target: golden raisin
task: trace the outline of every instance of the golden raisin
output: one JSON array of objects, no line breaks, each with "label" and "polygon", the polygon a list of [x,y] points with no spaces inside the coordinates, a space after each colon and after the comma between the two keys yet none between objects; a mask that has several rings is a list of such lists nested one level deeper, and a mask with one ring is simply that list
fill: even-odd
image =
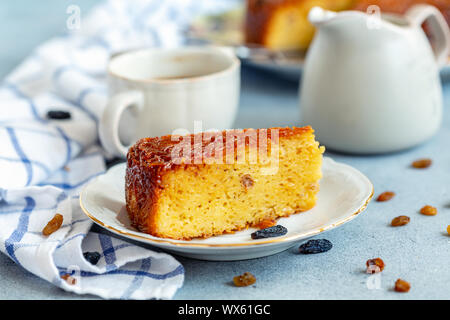
[{"label": "golden raisin", "polygon": [[425,205],[427,206],[422,207],[420,211],[420,213],[424,215],[433,216],[437,214],[437,209],[434,207],[429,205]]},{"label": "golden raisin", "polygon": [[408,224],[410,222],[410,218],[407,216],[398,216],[392,220],[391,225],[395,227],[400,226],[402,226]]},{"label": "golden raisin", "polygon": [[250,175],[248,174],[246,174],[241,177],[241,183],[245,189],[246,190],[250,189],[254,184],[254,182]]},{"label": "golden raisin", "polygon": [[256,228],[263,229],[274,226],[277,224],[277,221],[273,219],[264,219],[255,226]]},{"label": "golden raisin", "polygon": [[395,283],[395,291],[400,292],[408,292],[410,289],[410,283],[406,281],[401,279],[397,279],[397,281]]},{"label": "golden raisin", "polygon": [[430,159],[420,159],[418,160],[417,160],[412,163],[412,167],[420,169],[427,168],[432,164],[432,160]]},{"label": "golden raisin", "polygon": [[248,286],[253,284],[256,282],[256,278],[250,273],[249,272],[245,272],[244,274],[237,276],[236,275],[233,279],[235,286],[240,287]]},{"label": "golden raisin", "polygon": [[377,197],[376,201],[380,202],[387,201],[391,199],[395,196],[395,193],[390,191],[387,191],[382,193]]},{"label": "golden raisin", "polygon": [[383,271],[383,270],[385,266],[384,261],[380,258],[373,258],[375,259],[370,259],[366,261],[367,270],[366,268],[367,273],[377,273]]},{"label": "golden raisin", "polygon": [[73,277],[68,274],[63,274],[65,275],[61,275],[61,279],[65,280],[68,284],[73,285],[77,284],[76,283],[76,278]]},{"label": "golden raisin", "polygon": [[44,228],[42,232],[43,235],[45,236],[49,236],[60,228],[63,222],[63,217],[62,215],[57,213],[47,224]]}]

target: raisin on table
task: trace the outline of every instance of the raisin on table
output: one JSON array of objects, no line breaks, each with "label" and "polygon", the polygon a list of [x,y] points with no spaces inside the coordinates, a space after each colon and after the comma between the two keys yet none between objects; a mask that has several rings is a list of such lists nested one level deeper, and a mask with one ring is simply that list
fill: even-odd
[{"label": "raisin on table", "polygon": [[410,222],[410,218],[407,216],[398,216],[391,221],[391,225],[394,227],[403,226],[409,223]]},{"label": "raisin on table", "polygon": [[303,244],[299,247],[299,252],[303,254],[315,254],[324,252],[328,251],[332,248],[332,244],[329,240],[325,239],[313,239],[315,240],[310,240]]},{"label": "raisin on table", "polygon": [[236,275],[233,279],[233,284],[234,282],[235,286],[240,287],[248,286],[254,284],[256,281],[256,279],[254,275],[249,272],[245,272],[244,274],[237,276]]},{"label": "raisin on table", "polygon": [[425,205],[427,206],[422,207],[420,211],[421,214],[429,216],[433,216],[437,214],[437,208],[434,207],[429,205]]},{"label": "raisin on table", "polygon": [[370,259],[366,261],[366,268],[367,266],[366,272],[371,274],[376,273],[383,271],[385,266],[384,261],[380,258],[373,258],[375,259]]},{"label": "raisin on table", "polygon": [[377,197],[376,201],[378,202],[382,202],[387,201],[391,199],[395,196],[395,193],[391,191],[387,191],[382,193]]},{"label": "raisin on table", "polygon": [[411,166],[414,168],[419,169],[423,169],[427,168],[432,165],[432,160],[427,158],[423,159],[419,159],[413,162],[412,162]]},{"label": "raisin on table", "polygon": [[400,292],[408,292],[410,289],[410,283],[406,281],[401,279],[397,279],[397,281],[395,283],[395,291]]}]

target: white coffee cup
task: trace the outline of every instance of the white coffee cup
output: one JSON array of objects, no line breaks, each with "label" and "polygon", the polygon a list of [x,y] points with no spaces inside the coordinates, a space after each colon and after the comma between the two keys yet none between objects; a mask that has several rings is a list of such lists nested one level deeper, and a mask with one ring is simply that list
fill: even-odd
[{"label": "white coffee cup", "polygon": [[184,47],[172,49],[151,48],[125,52],[112,57],[108,67],[108,83],[110,98],[99,125],[99,134],[103,147],[111,154],[118,156],[126,156],[129,146],[140,138],[167,135],[181,129],[192,132],[195,123],[201,122],[202,128],[206,130],[213,129],[222,130],[231,128],[235,119],[239,102],[240,80],[240,60],[226,48],[206,46],[202,47]]}]

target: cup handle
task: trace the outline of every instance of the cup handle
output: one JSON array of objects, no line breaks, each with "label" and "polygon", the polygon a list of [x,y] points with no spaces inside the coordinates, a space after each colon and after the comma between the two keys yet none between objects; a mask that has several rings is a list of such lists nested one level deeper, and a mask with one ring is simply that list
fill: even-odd
[{"label": "cup handle", "polygon": [[139,91],[125,91],[125,92],[114,95],[107,104],[99,123],[99,135],[102,145],[106,151],[115,156],[126,157],[129,146],[125,146],[120,140],[119,135],[119,123],[124,111],[128,108],[134,107],[142,111],[143,101],[143,94]]},{"label": "cup handle", "polygon": [[443,66],[448,63],[448,57],[450,53],[450,30],[448,25],[440,11],[436,7],[429,5],[416,5],[407,10],[406,16],[417,26],[421,26],[425,21],[429,22],[431,35],[435,40],[435,44],[433,49],[438,65]]}]

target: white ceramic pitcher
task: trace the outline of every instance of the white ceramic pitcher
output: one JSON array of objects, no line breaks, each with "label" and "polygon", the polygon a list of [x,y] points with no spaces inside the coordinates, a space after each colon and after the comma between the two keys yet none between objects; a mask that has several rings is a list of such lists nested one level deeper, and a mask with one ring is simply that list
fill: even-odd
[{"label": "white ceramic pitcher", "polygon": [[[396,151],[414,146],[428,139],[439,129],[442,118],[442,90],[439,75],[439,67],[448,62],[450,46],[450,31],[441,13],[434,6],[418,5],[411,8],[404,16],[390,15],[381,15],[378,21],[374,16],[362,12],[350,11],[335,13],[316,7],[310,11],[309,20],[319,29],[307,54],[300,91],[300,105],[303,124],[309,124],[315,129],[318,140],[323,144],[333,150],[355,153],[376,153]],[[427,20],[433,41],[432,47],[421,26]]]}]

